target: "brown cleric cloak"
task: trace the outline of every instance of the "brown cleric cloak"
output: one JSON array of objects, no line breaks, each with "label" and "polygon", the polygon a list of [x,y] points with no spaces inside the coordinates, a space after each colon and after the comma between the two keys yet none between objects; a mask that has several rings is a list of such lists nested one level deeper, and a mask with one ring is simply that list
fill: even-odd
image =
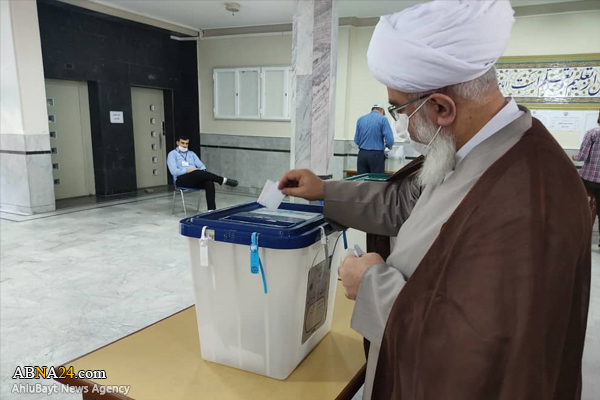
[{"label": "brown cleric cloak", "polygon": [[586,194],[575,168],[564,152],[540,122],[534,119],[533,125],[517,143],[484,173],[442,228],[439,235],[396,299],[388,320],[381,347],[371,399],[422,400],[572,400],[581,398],[581,367],[589,301],[591,250],[591,226]]}]

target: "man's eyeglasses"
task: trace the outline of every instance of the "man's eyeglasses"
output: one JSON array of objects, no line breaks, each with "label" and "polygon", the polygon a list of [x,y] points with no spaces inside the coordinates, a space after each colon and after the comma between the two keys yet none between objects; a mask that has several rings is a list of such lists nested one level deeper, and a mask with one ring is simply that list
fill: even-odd
[{"label": "man's eyeglasses", "polygon": [[427,93],[406,103],[397,106],[393,105],[389,107],[388,106],[388,111],[394,120],[396,121],[398,118],[399,111],[405,108],[418,101],[426,98],[433,94],[434,93]]}]

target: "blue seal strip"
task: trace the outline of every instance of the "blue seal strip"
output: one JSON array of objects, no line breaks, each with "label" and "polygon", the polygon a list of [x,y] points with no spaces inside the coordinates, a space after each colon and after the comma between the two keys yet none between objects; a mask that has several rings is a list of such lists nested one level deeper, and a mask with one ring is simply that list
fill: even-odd
[{"label": "blue seal strip", "polygon": [[258,237],[258,233],[254,232],[251,237],[250,254],[250,265],[252,274],[258,274],[260,270],[263,283],[263,289],[265,294],[268,294],[266,279],[262,262],[260,258],[259,252]]}]

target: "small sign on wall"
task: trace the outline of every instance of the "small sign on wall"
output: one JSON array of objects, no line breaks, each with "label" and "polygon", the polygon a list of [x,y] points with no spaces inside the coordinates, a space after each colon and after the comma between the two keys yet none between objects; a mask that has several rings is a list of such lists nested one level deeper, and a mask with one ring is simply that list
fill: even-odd
[{"label": "small sign on wall", "polygon": [[110,122],[113,123],[117,123],[121,124],[125,122],[124,121],[123,111],[110,111]]}]

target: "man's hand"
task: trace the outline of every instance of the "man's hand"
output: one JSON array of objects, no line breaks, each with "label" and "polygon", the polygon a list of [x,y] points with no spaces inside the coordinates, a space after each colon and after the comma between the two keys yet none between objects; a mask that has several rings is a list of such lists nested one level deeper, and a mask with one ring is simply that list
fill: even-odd
[{"label": "man's hand", "polygon": [[279,181],[279,190],[282,190],[283,194],[291,196],[303,198],[307,200],[322,200],[324,197],[324,182],[310,170],[305,169],[301,170],[292,170],[286,173]]},{"label": "man's hand", "polygon": [[352,300],[356,299],[359,288],[359,286],[363,276],[367,269],[376,264],[384,263],[383,257],[376,253],[367,253],[360,257],[350,256],[346,257],[339,269],[338,272],[345,290],[346,297]]},{"label": "man's hand", "polygon": [[186,170],[186,173],[189,173],[200,169],[196,168],[190,168]]}]

